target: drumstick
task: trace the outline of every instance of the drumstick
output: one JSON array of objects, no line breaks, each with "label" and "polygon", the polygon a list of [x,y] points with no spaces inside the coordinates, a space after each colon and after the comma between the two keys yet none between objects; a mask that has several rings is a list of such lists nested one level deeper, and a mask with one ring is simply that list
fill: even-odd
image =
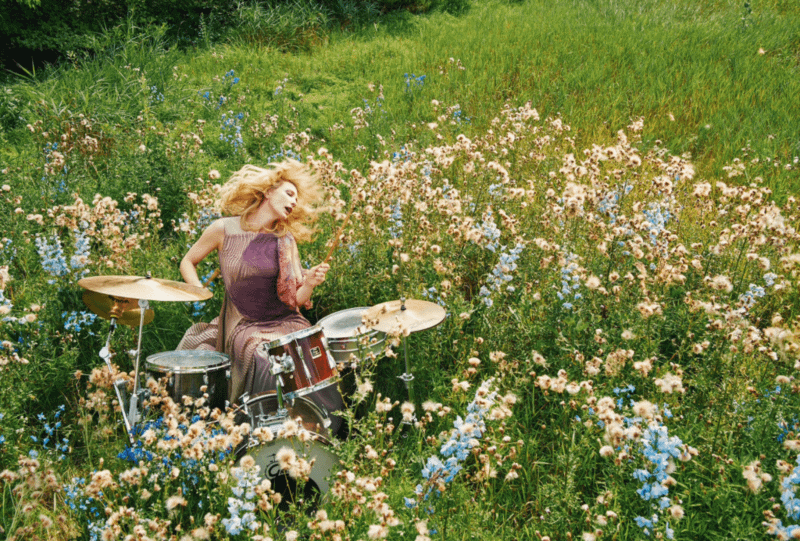
[{"label": "drumstick", "polygon": [[351,201],[350,206],[342,224],[338,230],[335,237],[333,242],[326,257],[323,262],[327,264],[331,259],[335,250],[338,246],[343,231],[347,224],[354,209],[356,200],[357,199],[356,194],[353,194]]},{"label": "drumstick", "polygon": [[218,267],[214,272],[203,284],[203,286],[207,288],[220,274],[220,270]]}]

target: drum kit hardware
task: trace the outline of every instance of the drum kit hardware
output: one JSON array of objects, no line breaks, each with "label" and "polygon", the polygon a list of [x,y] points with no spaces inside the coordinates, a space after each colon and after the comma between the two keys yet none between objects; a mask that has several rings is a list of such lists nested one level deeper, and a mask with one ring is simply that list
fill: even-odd
[{"label": "drum kit hardware", "polygon": [[339,382],[337,364],[329,349],[322,327],[316,325],[286,335],[278,339],[262,343],[256,350],[256,359],[268,360],[270,373],[276,377],[276,384],[279,397],[283,394],[290,399],[307,395]]},{"label": "drum kit hardware", "polygon": [[148,274],[147,276],[101,276],[82,278],[77,284],[85,289],[84,301],[88,308],[102,318],[110,320],[110,328],[105,345],[100,352],[100,356],[112,372],[110,343],[111,337],[118,323],[134,326],[138,314],[139,326],[137,345],[135,352],[133,392],[128,396],[127,383],[124,379],[119,379],[114,382],[115,391],[120,404],[125,428],[132,444],[135,425],[141,416],[139,404],[146,401],[148,390],[139,386],[141,344],[144,325],[153,320],[153,312],[149,307],[149,301],[200,301],[209,299],[213,294],[206,289],[179,282],[154,278]]},{"label": "drum kit hardware", "polygon": [[358,362],[370,357],[378,358],[385,347],[386,333],[378,329],[366,327],[363,322],[363,315],[370,308],[364,307],[356,307],[333,313],[319,320],[317,324],[321,327],[326,338],[330,350],[336,362],[342,364]]},{"label": "drum kit hardware", "polygon": [[406,337],[411,333],[426,330],[436,326],[446,318],[446,311],[442,306],[428,301],[402,298],[401,299],[387,302],[369,308],[363,315],[363,320],[369,327],[389,334],[400,335],[402,339],[405,364],[405,372],[398,376],[406,385],[410,400],[414,403],[413,383],[414,376],[411,371],[408,355]]},{"label": "drum kit hardware", "polygon": [[[86,290],[82,297],[85,304],[93,313],[99,316],[103,319],[109,320],[115,317],[117,324],[133,327],[139,325],[141,317],[140,310],[137,299],[132,299],[112,296],[92,291]],[[151,308],[145,311],[144,324],[149,324],[154,318],[154,313]]]},{"label": "drum kit hardware", "polygon": [[[277,383],[275,391],[254,396],[242,395],[237,406],[240,422],[249,422],[253,429],[267,428],[277,435],[289,420],[296,421],[313,436],[299,443],[289,436],[265,443],[252,438],[236,452],[240,455],[250,454],[261,467],[264,476],[271,480],[282,479],[289,484],[293,483],[281,470],[276,456],[282,447],[300,445],[313,460],[309,483],[322,495],[328,491],[328,479],[340,462],[331,449],[329,413],[313,402],[308,395],[337,383],[341,380],[340,368],[349,365],[356,369],[361,361],[380,358],[388,334],[402,335],[406,372],[399,377],[406,382],[409,395],[413,399],[406,341],[407,334],[433,328],[445,319],[445,309],[431,302],[402,298],[374,306],[353,308],[330,314],[313,326],[261,344],[256,350],[255,357],[265,364]],[[154,313],[148,301],[173,302],[190,302],[207,300],[213,295],[206,288],[148,276],[100,276],[85,278],[77,283],[85,289],[83,299],[88,308],[103,319],[110,320],[110,328],[105,345],[98,354],[112,371],[110,340],[117,325],[138,326],[138,342],[135,350],[133,390],[129,394],[127,379],[120,378],[114,384],[127,434],[133,444],[136,426],[143,416],[142,405],[149,396],[148,390],[139,385],[143,326],[153,321]],[[163,352],[147,356],[144,368],[154,377],[166,379],[168,394],[179,404],[186,397],[196,398],[207,397],[209,407],[225,409],[230,395],[231,361],[224,353],[205,350],[180,350]]]}]

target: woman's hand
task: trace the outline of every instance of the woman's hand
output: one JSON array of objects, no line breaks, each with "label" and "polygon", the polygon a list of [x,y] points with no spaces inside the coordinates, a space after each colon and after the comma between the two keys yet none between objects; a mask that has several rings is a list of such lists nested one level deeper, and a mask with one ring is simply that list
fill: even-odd
[{"label": "woman's hand", "polygon": [[330,265],[326,263],[322,263],[312,268],[306,273],[305,279],[305,283],[312,287],[316,287],[324,282],[327,273],[330,269]]},{"label": "woman's hand", "polygon": [[322,263],[308,270],[305,275],[301,286],[297,291],[296,301],[298,306],[304,306],[310,299],[314,288],[324,282],[326,275],[330,268],[330,266],[326,263]]}]

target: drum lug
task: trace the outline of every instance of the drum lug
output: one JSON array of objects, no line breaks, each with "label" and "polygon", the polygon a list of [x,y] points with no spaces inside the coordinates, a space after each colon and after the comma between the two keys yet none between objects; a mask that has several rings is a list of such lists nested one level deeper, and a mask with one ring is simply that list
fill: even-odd
[{"label": "drum lug", "polygon": [[323,418],[322,423],[325,428],[329,428],[331,424],[329,413],[326,407],[320,404],[321,405],[318,405],[323,415]]},{"label": "drum lug", "polygon": [[314,381],[309,371],[303,350],[301,344],[296,344],[295,347],[303,369],[305,375],[308,381]]},{"label": "drum lug", "polygon": [[[329,366],[332,370],[337,369],[337,364],[335,358],[329,354],[328,357]],[[322,344],[326,352],[329,352],[330,350],[327,338],[323,335],[321,339]]]}]

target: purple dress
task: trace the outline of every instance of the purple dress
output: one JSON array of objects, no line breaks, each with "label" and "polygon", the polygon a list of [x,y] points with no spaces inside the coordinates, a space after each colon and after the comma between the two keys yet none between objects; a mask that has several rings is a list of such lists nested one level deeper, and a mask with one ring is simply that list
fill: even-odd
[{"label": "purple dress", "polygon": [[[229,231],[232,218],[226,220],[225,235],[219,255],[221,274],[226,290],[220,315],[209,323],[197,323],[187,330],[177,349],[206,349],[225,352],[231,359],[231,403],[236,403],[245,392],[251,397],[275,390],[275,376],[269,373],[269,367],[261,355],[255,355],[259,345],[311,326],[308,320],[302,316],[296,303],[296,293],[302,282],[302,276],[296,244],[291,234],[280,237],[269,233]],[[342,409],[343,401],[335,384],[306,396],[330,412]],[[331,429],[334,433],[339,427],[340,419],[333,415]]]}]

